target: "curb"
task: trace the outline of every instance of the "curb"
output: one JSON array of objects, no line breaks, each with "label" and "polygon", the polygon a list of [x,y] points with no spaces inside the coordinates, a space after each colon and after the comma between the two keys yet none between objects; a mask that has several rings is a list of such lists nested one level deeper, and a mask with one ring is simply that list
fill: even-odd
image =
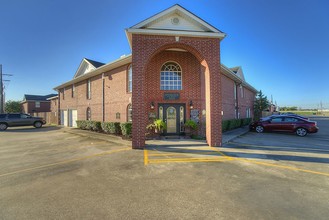
[{"label": "curb", "polygon": [[111,143],[118,144],[126,146],[131,147],[132,145],[131,141],[122,140],[121,137],[118,137],[107,134],[103,134],[89,131],[76,130],[66,129],[62,132],[64,132],[77,135],[84,137],[88,137],[91,138],[105,141]]}]

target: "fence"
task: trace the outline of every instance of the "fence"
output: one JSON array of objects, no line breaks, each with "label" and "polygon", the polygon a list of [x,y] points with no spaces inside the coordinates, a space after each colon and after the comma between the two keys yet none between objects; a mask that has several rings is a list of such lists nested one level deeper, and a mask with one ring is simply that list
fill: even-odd
[{"label": "fence", "polygon": [[46,120],[46,123],[49,124],[56,124],[57,126],[58,122],[58,114],[57,116],[56,112],[34,112],[34,113],[30,115],[37,117],[41,117]]}]

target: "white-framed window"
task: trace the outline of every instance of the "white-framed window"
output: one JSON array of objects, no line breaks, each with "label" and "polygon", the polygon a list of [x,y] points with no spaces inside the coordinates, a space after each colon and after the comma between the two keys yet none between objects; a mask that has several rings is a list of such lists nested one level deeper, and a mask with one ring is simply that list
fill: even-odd
[{"label": "white-framed window", "polygon": [[244,88],[241,84],[240,87],[241,98],[244,98]]},{"label": "white-framed window", "polygon": [[167,62],[161,67],[160,76],[160,90],[182,90],[182,71],[180,66],[176,63],[171,61],[172,62]]},{"label": "white-framed window", "polygon": [[237,97],[237,86],[235,82],[234,83],[234,98],[236,101]]},{"label": "white-framed window", "polygon": [[246,110],[246,118],[251,118],[251,110],[249,106]]},{"label": "white-framed window", "polygon": [[71,97],[74,98],[75,92],[75,85],[73,83],[72,88],[72,93]]},{"label": "white-framed window", "polygon": [[127,120],[128,122],[132,122],[132,104],[129,104],[127,108]]},{"label": "white-framed window", "polygon": [[131,93],[132,91],[132,66],[131,64],[128,68],[127,81],[127,92]]},{"label": "white-framed window", "polygon": [[63,88],[62,93],[62,99],[65,100],[65,88]]},{"label": "white-framed window", "polygon": [[88,79],[87,84],[87,99],[91,99],[91,81],[92,80]]},{"label": "white-framed window", "polygon": [[35,104],[35,108],[40,108],[40,101],[36,101]]}]

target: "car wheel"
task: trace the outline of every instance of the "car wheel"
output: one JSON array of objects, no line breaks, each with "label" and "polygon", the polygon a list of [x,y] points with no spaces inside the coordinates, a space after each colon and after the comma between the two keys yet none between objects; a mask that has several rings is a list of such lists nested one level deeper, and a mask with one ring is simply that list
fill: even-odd
[{"label": "car wheel", "polygon": [[255,129],[257,133],[261,133],[264,132],[264,127],[260,126],[257,126]]},{"label": "car wheel", "polygon": [[0,130],[2,131],[6,130],[8,126],[6,125],[8,124],[2,123],[0,125]]},{"label": "car wheel", "polygon": [[42,127],[42,123],[38,121],[34,123],[34,127],[37,128],[41,128]]},{"label": "car wheel", "polygon": [[297,135],[301,137],[306,136],[308,132],[307,131],[305,128],[297,128],[296,131],[296,135]]}]

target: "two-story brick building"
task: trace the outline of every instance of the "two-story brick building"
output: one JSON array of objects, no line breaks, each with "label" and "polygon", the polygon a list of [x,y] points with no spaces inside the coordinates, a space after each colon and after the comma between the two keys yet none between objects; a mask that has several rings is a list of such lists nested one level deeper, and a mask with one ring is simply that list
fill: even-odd
[{"label": "two-story brick building", "polygon": [[127,29],[126,34],[133,54],[123,56],[112,62],[105,64],[87,59],[83,59],[73,79],[55,88],[59,93],[58,105],[61,112],[61,124],[67,126],[75,126],[75,120],[90,120],[118,122],[133,121],[133,148],[143,148],[145,144],[145,129],[150,120],[157,118],[163,119],[167,123],[166,135],[179,134],[183,131],[183,125],[186,120],[192,118],[200,123],[199,133],[205,136],[210,146],[221,146],[221,125],[222,119],[253,117],[253,103],[256,90],[246,82],[241,67],[229,68],[220,63],[220,44],[225,34],[185,9],[179,5],[175,5]]},{"label": "two-story brick building", "polygon": [[23,98],[23,101],[21,101],[22,111],[24,113],[32,114],[40,112],[51,112],[51,104],[48,98],[55,96],[57,96],[57,94],[41,95],[31,95],[25,94]]}]

